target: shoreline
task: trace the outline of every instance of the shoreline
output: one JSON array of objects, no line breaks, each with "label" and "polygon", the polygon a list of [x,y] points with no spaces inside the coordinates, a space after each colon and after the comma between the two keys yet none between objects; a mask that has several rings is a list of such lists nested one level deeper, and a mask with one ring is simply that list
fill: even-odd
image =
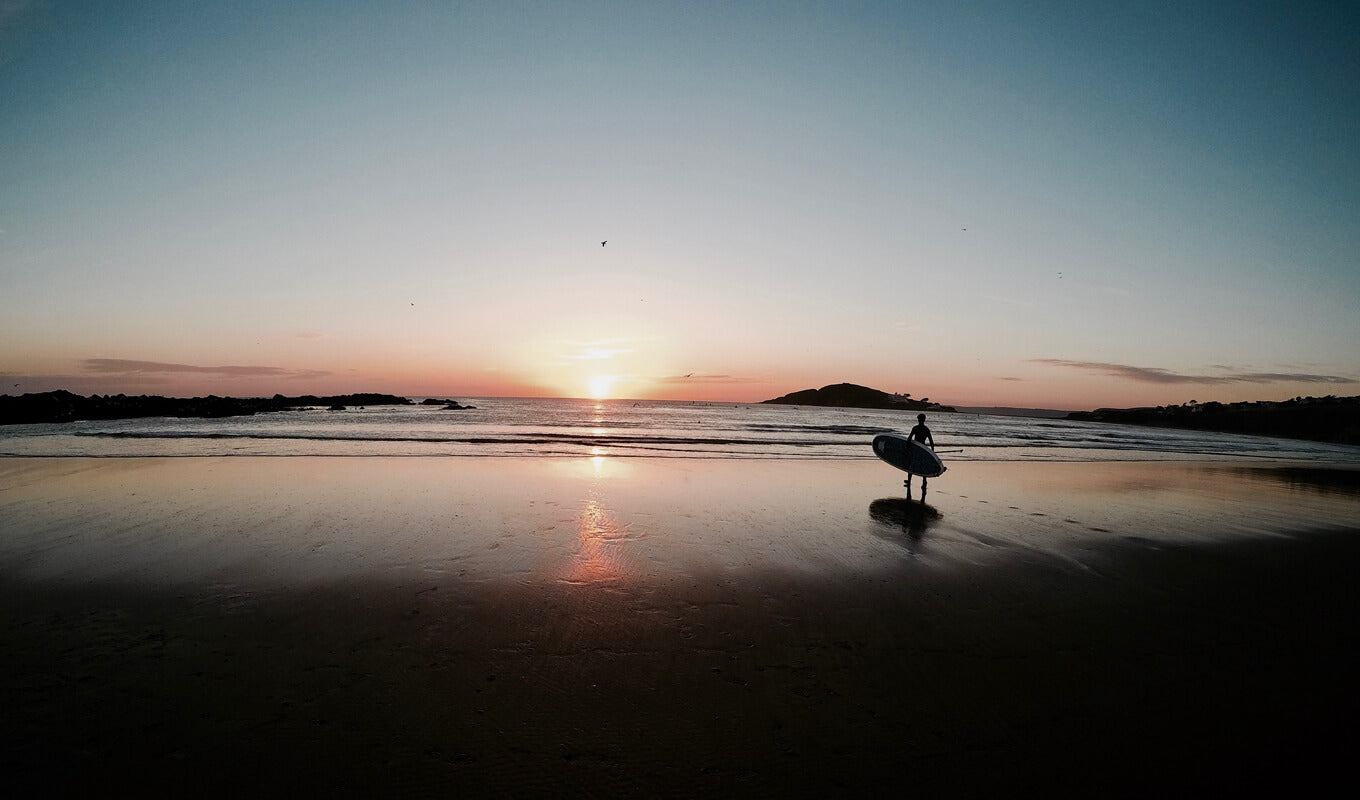
[{"label": "shoreline", "polygon": [[496,795],[805,796],[838,790],[1058,791],[1133,796],[1155,789],[1320,788],[1339,776],[1353,746],[1360,593],[1349,574],[1360,547],[1354,470],[1324,470],[1325,476],[1187,466],[1142,465],[968,463],[932,482],[926,505],[905,502],[891,469],[845,462],[654,463],[661,460],[387,460],[381,471],[349,458],[0,460],[0,517],[9,533],[0,552],[0,671],[12,702],[4,767],[19,785],[57,794],[114,787],[216,796],[327,791],[351,797],[471,792]]}]

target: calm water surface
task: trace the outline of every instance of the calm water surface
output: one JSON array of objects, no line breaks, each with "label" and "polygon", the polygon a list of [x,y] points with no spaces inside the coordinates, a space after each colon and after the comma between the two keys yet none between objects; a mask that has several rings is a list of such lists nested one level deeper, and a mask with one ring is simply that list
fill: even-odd
[{"label": "calm water surface", "polygon": [[[438,406],[378,406],[335,411],[316,409],[220,419],[151,418],[0,427],[0,456],[75,456],[98,457],[175,456],[567,456],[798,459],[873,459],[869,444],[876,432],[908,430],[916,420],[911,412],[742,404],[715,404],[651,401],[487,398],[470,400],[476,408],[449,412]],[[927,416],[938,447],[949,461],[1130,461],[1235,458],[1323,463],[1360,463],[1360,448],[1292,440],[1045,419],[963,414],[932,413]]]}]

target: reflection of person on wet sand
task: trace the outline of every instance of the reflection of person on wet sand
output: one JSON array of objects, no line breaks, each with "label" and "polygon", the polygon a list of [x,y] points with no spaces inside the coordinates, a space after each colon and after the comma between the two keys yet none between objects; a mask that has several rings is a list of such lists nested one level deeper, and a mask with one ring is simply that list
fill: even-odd
[{"label": "reflection of person on wet sand", "polygon": [[[929,429],[925,424],[925,414],[918,414],[918,424],[911,429],[908,438],[934,449],[933,437]],[[927,489],[927,478],[922,476],[921,492],[923,502]],[[912,473],[908,472],[908,477],[905,483],[908,495],[910,498]]]},{"label": "reflection of person on wet sand", "polygon": [[928,528],[940,520],[942,516],[939,511],[923,502],[915,502],[898,498],[886,498],[872,501],[869,508],[870,515],[874,520],[887,525],[900,527],[906,534],[910,549],[914,550],[914,545],[920,542]]}]

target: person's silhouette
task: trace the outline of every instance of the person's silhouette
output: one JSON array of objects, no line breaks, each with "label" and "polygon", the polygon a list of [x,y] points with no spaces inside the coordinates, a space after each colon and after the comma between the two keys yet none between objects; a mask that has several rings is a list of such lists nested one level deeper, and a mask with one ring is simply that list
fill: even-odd
[{"label": "person's silhouette", "polygon": [[[930,430],[925,424],[925,414],[918,414],[918,424],[911,429],[908,438],[934,449],[933,437]],[[927,477],[922,475],[922,501],[924,502],[927,486]],[[908,471],[908,478],[905,482],[909,499],[911,494],[911,481],[912,473]]]}]

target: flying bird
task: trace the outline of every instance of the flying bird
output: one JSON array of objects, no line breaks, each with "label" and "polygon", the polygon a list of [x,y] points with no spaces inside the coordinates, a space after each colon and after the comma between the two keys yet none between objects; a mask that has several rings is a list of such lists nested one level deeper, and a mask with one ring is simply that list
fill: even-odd
[{"label": "flying bird", "polygon": [[601,242],[601,246],[603,247],[607,244],[607,240]]}]

